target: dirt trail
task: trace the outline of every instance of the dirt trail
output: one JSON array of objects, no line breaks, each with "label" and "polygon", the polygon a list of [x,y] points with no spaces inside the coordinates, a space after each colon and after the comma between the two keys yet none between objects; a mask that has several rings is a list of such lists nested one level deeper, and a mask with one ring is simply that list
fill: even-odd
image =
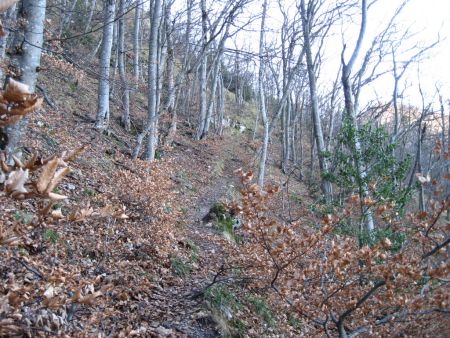
[{"label": "dirt trail", "polygon": [[216,330],[214,322],[204,305],[202,297],[193,297],[205,288],[211,282],[224,260],[223,245],[227,245],[226,240],[209,224],[202,221],[216,202],[226,198],[228,199],[238,191],[238,180],[234,171],[244,165],[246,156],[243,150],[245,146],[241,141],[243,137],[227,137],[213,146],[199,145],[200,149],[196,148],[192,150],[194,156],[183,156],[181,161],[201,161],[201,167],[208,171],[208,175],[199,175],[192,163],[180,163],[181,167],[185,169],[186,176],[196,178],[192,180],[191,190],[195,191],[195,195],[191,199],[189,205],[184,206],[188,210],[185,216],[186,230],[186,238],[183,243],[194,246],[197,250],[198,260],[193,266],[192,272],[181,279],[176,283],[156,292],[155,296],[160,302],[166,315],[161,325],[177,336],[196,337],[219,337],[220,333]]}]

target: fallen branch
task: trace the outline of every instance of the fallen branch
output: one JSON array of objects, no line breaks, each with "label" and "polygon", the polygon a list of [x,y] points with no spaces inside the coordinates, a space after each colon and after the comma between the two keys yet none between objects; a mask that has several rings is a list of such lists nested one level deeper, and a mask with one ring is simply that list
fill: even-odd
[{"label": "fallen branch", "polygon": [[27,265],[26,263],[19,259],[14,257],[12,257],[12,261],[13,260],[20,264],[24,267],[29,271],[36,275],[39,279],[43,279],[43,277],[41,273],[36,269]]},{"label": "fallen branch", "polygon": [[57,109],[57,107],[55,103],[50,99],[46,90],[47,89],[45,89],[39,85],[36,85],[36,88],[40,90],[42,92],[45,102],[53,109]]}]

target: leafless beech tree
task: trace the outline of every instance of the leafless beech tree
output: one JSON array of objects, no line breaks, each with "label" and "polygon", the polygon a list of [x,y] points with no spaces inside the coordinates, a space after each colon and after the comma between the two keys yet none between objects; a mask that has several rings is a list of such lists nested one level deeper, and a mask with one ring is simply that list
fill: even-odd
[{"label": "leafless beech tree", "polygon": [[115,12],[115,0],[106,0],[104,3],[104,18],[103,25],[102,42],[100,56],[100,69],[98,89],[98,103],[95,127],[98,129],[104,129],[108,127],[110,115],[109,99],[110,89],[109,81],[110,77],[110,67],[111,53],[113,42],[113,31]]},{"label": "leafless beech tree", "polygon": [[151,161],[154,160],[157,143],[157,93],[159,84],[158,79],[157,65],[158,61],[158,35],[162,11],[162,0],[155,0],[151,9],[151,24],[149,42],[148,73],[148,108],[147,121],[143,131],[137,136],[137,143],[133,152],[133,157],[135,160],[138,156],[144,139],[147,134],[149,139],[148,146],[144,155],[144,158]]}]

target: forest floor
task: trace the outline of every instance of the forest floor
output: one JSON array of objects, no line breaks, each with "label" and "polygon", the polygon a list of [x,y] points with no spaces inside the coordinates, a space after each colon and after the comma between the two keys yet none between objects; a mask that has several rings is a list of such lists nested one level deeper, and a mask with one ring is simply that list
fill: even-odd
[{"label": "forest floor", "polygon": [[[108,134],[101,134],[93,128],[95,82],[86,79],[80,84],[62,71],[43,78],[40,84],[48,100],[42,111],[31,115],[23,143],[26,157],[37,152],[44,157],[85,146],[83,153],[70,165],[71,172],[57,189],[69,198],[54,205],[52,209],[62,211],[43,218],[38,215],[42,202],[35,200],[18,201],[0,194],[0,239],[19,238],[15,242],[0,251],[1,298],[5,301],[0,309],[0,336],[28,335],[33,336],[57,335],[110,337],[115,336],[198,337],[217,337],[227,333],[226,317],[233,316],[227,309],[213,308],[205,296],[230,255],[239,250],[236,244],[217,229],[208,217],[211,208],[219,202],[239,200],[239,178],[235,170],[254,167],[254,149],[250,135],[231,128],[222,137],[211,137],[204,141],[193,141],[188,126],[181,126],[173,147],[162,150],[162,159],[150,165],[142,161],[130,161],[129,156],[135,137],[124,132],[113,117]],[[142,104],[136,96],[135,105]],[[261,336],[255,330],[253,336]],[[246,315],[251,322],[256,320]]]}]

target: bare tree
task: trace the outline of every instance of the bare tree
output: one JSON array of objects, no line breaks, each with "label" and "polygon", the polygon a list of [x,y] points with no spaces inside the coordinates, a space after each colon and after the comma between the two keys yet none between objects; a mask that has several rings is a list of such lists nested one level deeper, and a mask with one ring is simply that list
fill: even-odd
[{"label": "bare tree", "polygon": [[140,58],[140,39],[141,30],[140,23],[142,7],[142,0],[136,0],[135,7],[134,23],[133,32],[133,69],[134,85],[137,90],[138,82],[139,84],[140,68],[139,62]]},{"label": "bare tree", "polygon": [[[357,107],[355,103],[350,83],[352,70],[361,48],[366,28],[367,20],[367,0],[362,0],[362,12],[360,29],[358,38],[354,50],[348,63],[345,62],[344,55],[345,47],[342,53],[341,59],[342,67],[342,83],[344,92],[346,113],[345,113],[346,117],[354,130],[358,130],[357,117]],[[361,197],[367,197],[369,193],[367,183],[365,183],[366,172],[363,165],[361,162],[361,144],[357,133],[354,133],[352,143],[352,147],[356,153],[354,156],[355,166],[357,171],[359,183],[361,187]],[[370,208],[362,206],[367,231],[372,232],[374,229],[374,223],[372,213]]]},{"label": "bare tree", "polygon": [[124,18],[126,10],[125,1],[127,0],[119,0],[119,9],[118,32],[118,40],[117,44],[118,54],[118,66],[121,83],[122,106],[123,112],[122,111],[121,121],[122,125],[126,131],[129,131],[131,126],[130,117],[130,91],[127,78],[126,72],[125,55],[126,51],[125,40],[125,29]]},{"label": "bare tree", "polygon": [[207,118],[207,58],[206,51],[208,44],[208,32],[207,25],[208,15],[206,7],[206,0],[200,0],[201,15],[202,35],[201,42],[202,40],[202,47],[205,52],[201,55],[199,79],[200,89],[200,118],[197,130],[196,139],[201,139],[203,135],[203,131]]},{"label": "bare tree", "polygon": [[108,127],[110,114],[109,99],[109,91],[110,67],[111,53],[113,41],[113,31],[115,12],[115,0],[105,0],[104,5],[103,31],[102,36],[102,41],[100,59],[100,70],[98,88],[98,103],[95,126],[98,129],[104,129]]},{"label": "bare tree", "polygon": [[320,114],[318,104],[316,81],[315,66],[312,55],[311,46],[311,28],[313,27],[314,17],[314,11],[318,5],[317,1],[309,1],[307,7],[305,4],[305,0],[301,0],[300,4],[302,21],[303,33],[308,75],[310,92],[311,110],[314,126],[315,141],[318,148],[319,164],[322,175],[322,181],[321,186],[322,192],[328,201],[332,199],[332,188],[331,183],[327,180],[328,168],[326,153],[326,146],[324,140]]},{"label": "bare tree", "polygon": [[259,49],[259,64],[258,87],[258,92],[259,112],[262,119],[263,124],[264,128],[263,135],[263,142],[260,159],[259,165],[258,180],[258,185],[262,187],[264,184],[265,169],[267,158],[268,149],[269,141],[269,120],[266,108],[266,101],[264,88],[265,58],[264,60],[265,44],[265,24],[267,9],[267,0],[264,0],[262,10],[261,26],[260,30]]},{"label": "bare tree", "polygon": [[157,132],[157,93],[159,84],[158,79],[157,63],[158,61],[158,35],[161,18],[162,4],[162,0],[155,0],[151,9],[151,23],[149,41],[148,73],[148,108],[147,121],[143,131],[138,136],[136,145],[133,152],[133,158],[136,159],[139,155],[143,140],[148,133],[149,142],[144,158],[150,161],[154,161],[157,142],[156,138]]}]

